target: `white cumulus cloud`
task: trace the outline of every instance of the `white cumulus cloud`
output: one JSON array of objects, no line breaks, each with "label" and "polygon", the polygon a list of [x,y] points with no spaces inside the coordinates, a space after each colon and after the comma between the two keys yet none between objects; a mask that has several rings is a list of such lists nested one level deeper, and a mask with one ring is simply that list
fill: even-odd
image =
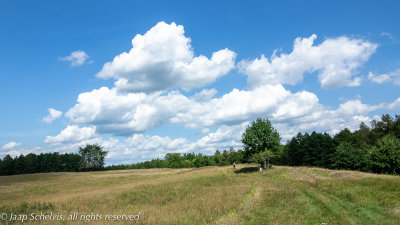
[{"label": "white cumulus cloud", "polygon": [[46,123],[50,123],[54,121],[56,119],[62,116],[62,112],[54,109],[52,108],[48,108],[49,114],[50,115],[48,115],[41,120]]},{"label": "white cumulus cloud", "polygon": [[160,92],[150,94],[140,93],[120,93],[114,88],[110,89],[105,87],[88,92],[80,94],[78,98],[78,103],[66,113],[66,117],[70,119],[72,123],[79,124],[87,124],[96,125],[98,133],[111,133],[115,135],[130,135],[135,132],[143,132],[166,122],[178,113],[186,111],[192,104],[192,100],[176,91],[172,91],[165,95]]},{"label": "white cumulus cloud", "polygon": [[6,151],[14,149],[21,146],[21,143],[14,142],[10,142],[8,143],[4,145],[3,145],[1,149]]},{"label": "white cumulus cloud", "polygon": [[63,61],[67,61],[71,62],[70,66],[80,66],[84,64],[85,62],[89,57],[86,52],[85,52],[81,50],[78,50],[73,52],[69,55],[64,57],[60,57],[59,60]]},{"label": "white cumulus cloud", "polygon": [[223,49],[213,53],[210,59],[202,55],[196,57],[190,43],[192,40],[184,35],[184,26],[173,23],[169,24],[164,22],[160,22],[143,35],[137,34],[132,41],[132,48],[129,52],[125,52],[115,57],[113,61],[105,64],[97,76],[105,79],[112,78],[116,79],[115,86],[120,90],[130,92],[149,92],[169,89],[170,88],[180,88],[187,90],[204,86],[212,83],[218,78],[227,74],[230,70],[234,68],[236,53],[227,49]]},{"label": "white cumulus cloud", "polygon": [[46,137],[45,142],[50,144],[65,143],[72,143],[90,139],[96,137],[96,129],[94,126],[90,127],[85,127],[79,128],[79,127],[75,125],[71,125],[69,126],[68,126],[57,135],[55,136],[48,136]]},{"label": "white cumulus cloud", "polygon": [[313,129],[320,131],[331,131],[339,127],[345,128],[347,124],[354,120],[353,116],[365,116],[377,109],[395,107],[394,103],[384,103],[377,105],[364,104],[358,99],[346,101],[335,110],[330,109],[320,103],[318,98],[314,93],[306,91],[292,92],[286,89],[281,84],[259,86],[251,90],[242,90],[234,89],[230,92],[219,97],[212,97],[215,93],[211,90],[202,90],[191,97],[187,97],[179,92],[173,91],[166,94],[159,92],[150,94],[140,93],[119,93],[115,88],[111,89],[105,87],[81,94],[78,98],[78,103],[65,114],[73,124],[96,126],[96,131],[101,134],[121,135],[126,136],[150,130],[162,124],[179,124],[191,129],[198,129],[207,131],[213,126],[234,125],[249,121],[259,117],[265,117],[279,124],[287,124],[291,126],[281,125],[285,129],[280,132],[286,133],[287,127],[292,127],[301,131],[307,131]]},{"label": "white cumulus cloud", "polygon": [[362,103],[361,100],[357,99],[353,100],[351,100],[347,101],[339,106],[339,109],[336,111],[340,114],[351,115],[365,115],[371,112],[383,107],[383,105],[377,105],[373,106],[365,104]]},{"label": "white cumulus cloud", "polygon": [[384,74],[374,75],[371,71],[368,75],[368,80],[369,78],[372,82],[380,84],[385,83],[391,82],[392,83],[395,85],[400,86],[400,69],[398,69],[394,71],[386,74]]},{"label": "white cumulus cloud", "polygon": [[355,77],[357,68],[367,61],[377,48],[377,44],[372,43],[358,39],[351,39],[347,37],[330,38],[317,45],[313,45],[317,36],[314,34],[308,38],[296,38],[294,43],[293,50],[290,54],[283,54],[277,55],[276,50],[269,59],[262,55],[261,58],[250,61],[241,61],[239,64],[240,71],[248,76],[248,87],[253,88],[260,85],[267,84],[286,84],[295,85],[303,79],[304,73],[309,73],[318,72],[318,78],[322,87],[326,89],[337,88],[344,86],[359,86],[361,81],[360,77]]}]

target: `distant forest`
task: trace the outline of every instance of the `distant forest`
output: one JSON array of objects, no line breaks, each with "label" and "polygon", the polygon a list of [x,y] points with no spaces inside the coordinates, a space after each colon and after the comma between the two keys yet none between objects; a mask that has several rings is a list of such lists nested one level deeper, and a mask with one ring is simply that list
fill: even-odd
[{"label": "distant forest", "polygon": [[[272,148],[269,162],[275,165],[305,166],[334,169],[357,170],[367,172],[390,174],[400,174],[400,115],[391,116],[387,114],[382,116],[380,121],[373,120],[369,128],[365,123],[361,123],[359,129],[352,132],[347,129],[342,130],[333,137],[326,133],[313,132],[304,134],[299,133],[285,144]],[[236,150],[232,148],[222,151],[216,150],[215,155],[207,155],[191,153],[180,154],[176,153],[167,153],[164,159],[159,159],[126,165],[115,165],[104,167],[104,157],[106,153],[99,145],[88,145],[84,148],[79,148],[79,154],[72,153],[60,154],[56,152],[37,155],[32,153],[13,158],[8,155],[0,160],[0,175],[10,175],[30,173],[57,172],[71,172],[101,170],[138,169],[159,168],[184,168],[210,166],[224,166],[241,163],[249,163],[254,162],[246,150]],[[90,148],[97,149],[91,153]]]}]

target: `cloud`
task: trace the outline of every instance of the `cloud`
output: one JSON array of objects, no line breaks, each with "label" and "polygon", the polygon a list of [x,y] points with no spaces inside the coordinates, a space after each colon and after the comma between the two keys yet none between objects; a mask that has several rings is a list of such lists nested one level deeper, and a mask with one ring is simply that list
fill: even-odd
[{"label": "cloud", "polygon": [[39,153],[45,152],[45,149],[38,147],[23,147],[21,143],[13,142],[9,142],[1,147],[0,155],[0,159],[4,158],[6,155],[10,155],[12,157],[17,157],[21,155],[21,154],[26,155],[30,153],[41,154]]},{"label": "cloud", "polygon": [[6,151],[14,149],[21,146],[21,143],[11,142],[10,142],[6,144],[4,145],[3,145],[1,149]]},{"label": "cloud", "polygon": [[365,115],[371,112],[383,107],[383,105],[378,105],[372,106],[365,104],[364,104],[358,99],[354,99],[356,100],[351,100],[344,102],[346,103],[340,104],[340,105],[337,111],[339,114],[346,115],[351,115],[349,116],[356,115]]},{"label": "cloud", "polygon": [[197,93],[195,93],[195,95],[193,97],[194,100],[199,101],[207,101],[211,99],[212,99],[212,98],[217,92],[217,90],[213,89],[205,89]]},{"label": "cloud", "polygon": [[394,102],[387,105],[388,110],[389,109],[393,109],[391,110],[395,109],[400,110],[400,97],[398,98],[394,101]]},{"label": "cloud", "polygon": [[384,83],[392,82],[394,85],[399,86],[400,86],[400,69],[398,69],[394,71],[387,74],[374,75],[371,71],[370,74],[369,72],[368,79],[375,83],[381,84]]},{"label": "cloud", "polygon": [[[68,56],[58,58],[60,59],[58,60],[65,61],[69,61],[71,62],[70,66],[74,67],[75,66],[80,66],[84,64],[85,62],[89,57],[85,52],[81,50],[78,50],[73,52]],[[90,64],[92,62],[91,60]]]},{"label": "cloud", "polygon": [[380,35],[381,36],[387,37],[392,40],[394,40],[393,35],[391,33],[385,32],[381,32]]},{"label": "cloud", "polygon": [[172,88],[181,88],[185,90],[202,87],[212,83],[217,79],[225,75],[234,68],[236,53],[227,49],[223,49],[213,53],[210,59],[203,55],[195,56],[188,37],[184,36],[184,27],[175,23],[167,24],[164,22],[160,22],[143,35],[137,34],[132,41],[132,48],[129,52],[125,52],[115,57],[113,61],[105,64],[102,69],[96,76],[105,79],[113,78],[116,80],[115,85],[119,91],[134,92],[150,92],[164,90]]},{"label": "cloud", "polygon": [[[173,91],[164,95],[160,93],[147,94],[143,93],[133,93],[123,94],[119,93],[114,89],[104,88],[81,94],[78,98],[78,103],[65,114],[73,124],[96,126],[96,131],[100,134],[122,135],[127,136],[149,130],[162,124],[179,124],[191,129],[197,129],[208,132],[210,127],[217,126],[231,126],[250,121],[258,117],[264,117],[268,118],[281,127],[283,136],[288,137],[300,131],[308,131],[315,130],[323,132],[327,131],[332,133],[340,127],[344,129],[348,123],[355,120],[353,116],[364,117],[371,112],[383,108],[388,108],[389,104],[370,105],[364,104],[359,99],[349,100],[339,106],[336,110],[332,110],[319,103],[318,97],[313,93],[306,91],[301,91],[293,93],[285,89],[281,84],[260,86],[251,90],[242,90],[234,89],[230,92],[220,97],[213,97],[213,91],[203,90],[190,97],[185,96],[179,92]],[[198,96],[207,96],[201,98]]]},{"label": "cloud", "polygon": [[80,94],[78,98],[78,102],[74,107],[67,111],[65,115],[73,124],[87,124],[96,125],[98,133],[111,133],[114,135],[121,135],[128,136],[136,132],[142,132],[148,130],[164,123],[177,114],[186,111],[192,104],[192,100],[176,91],[172,91],[164,95],[160,92],[148,94],[142,93],[120,93],[114,88],[110,89],[106,87],[99,88],[90,92]]},{"label": "cloud", "polygon": [[[146,151],[161,151],[163,156],[169,151],[176,152],[186,152],[193,149],[188,140],[183,138],[172,139],[168,137],[161,137],[157,135],[153,136],[140,134],[135,134],[126,140],[126,145],[130,147],[130,148],[134,147],[135,150]],[[129,154],[133,149],[124,152]]]},{"label": "cloud", "polygon": [[69,125],[71,126],[68,126],[63,130],[56,136],[47,136],[45,140],[45,143],[53,144],[64,143],[72,143],[90,139],[95,137],[96,135],[96,129],[94,126],[90,127],[86,127],[80,128],[78,126],[74,125]]},{"label": "cloud", "polygon": [[312,111],[318,102],[318,98],[310,92],[302,91],[294,94],[287,90],[281,85],[265,85],[249,91],[235,89],[219,98],[213,98],[215,90],[203,90],[197,93],[192,97],[187,97],[176,90],[163,94],[159,92],[150,94],[140,93],[119,93],[115,88],[111,89],[105,87],[85,93],[79,95],[77,104],[64,114],[73,124],[87,124],[96,126],[97,132],[118,135],[131,135],[132,133],[143,132],[162,124],[169,123],[182,124],[190,128],[202,128],[216,125],[240,123],[248,120],[258,115],[272,115],[276,117],[296,117],[302,114]]},{"label": "cloud", "polygon": [[17,157],[21,155],[21,154],[26,156],[28,154],[32,153],[38,155],[41,153],[49,152],[44,149],[40,147],[31,147],[25,148],[19,147],[21,148],[11,149],[4,152],[0,152],[0,158],[4,158],[6,155],[10,155],[12,157]]},{"label": "cloud", "polygon": [[250,120],[258,116],[264,117],[268,116],[281,119],[295,117],[314,111],[314,107],[318,107],[318,98],[312,93],[305,91],[298,92],[294,94],[287,90],[281,85],[268,85],[260,86],[252,90],[241,90],[235,89],[219,98],[214,98],[205,102],[194,102],[188,107],[186,112],[179,113],[170,120],[171,122],[184,124],[188,127],[193,128],[225,124],[235,124]]},{"label": "cloud", "polygon": [[376,75],[375,75],[371,72],[369,72],[368,77],[368,79],[375,83],[376,83],[380,84],[385,83],[390,81],[390,76],[386,74]]},{"label": "cloud", "polygon": [[304,73],[309,73],[318,72],[318,78],[322,88],[328,89],[346,86],[359,86],[361,82],[360,77],[354,77],[358,68],[369,59],[371,55],[375,52],[378,45],[358,39],[351,39],[347,37],[340,37],[327,39],[318,45],[314,45],[314,41],[318,37],[314,34],[307,38],[296,38],[294,43],[293,50],[289,55],[283,53],[278,56],[275,51],[269,59],[262,55],[261,58],[250,61],[240,61],[239,66],[240,71],[248,76],[247,81],[248,88],[254,88],[260,85],[269,84],[284,84],[295,85],[303,79]]},{"label": "cloud", "polygon": [[52,122],[56,119],[60,117],[61,117],[62,113],[61,111],[56,110],[52,108],[48,108],[49,114],[50,115],[48,115],[41,120],[46,123],[50,123]]}]

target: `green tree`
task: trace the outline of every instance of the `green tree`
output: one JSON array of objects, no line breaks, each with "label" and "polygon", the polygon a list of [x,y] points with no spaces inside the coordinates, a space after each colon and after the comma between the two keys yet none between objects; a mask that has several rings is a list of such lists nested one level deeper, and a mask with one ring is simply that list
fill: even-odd
[{"label": "green tree", "polygon": [[179,153],[167,153],[165,157],[167,167],[170,168],[180,168],[182,167],[182,163],[183,159]]},{"label": "green tree", "polygon": [[37,167],[38,162],[37,155],[32,153],[29,153],[29,154],[25,156],[25,173],[34,173],[38,171]]},{"label": "green tree", "polygon": [[351,143],[347,142],[341,142],[336,149],[336,151],[333,156],[333,162],[332,167],[335,169],[359,170],[365,171],[366,170],[367,160],[367,152],[366,150],[362,148],[358,148],[354,147]]},{"label": "green tree", "polygon": [[25,157],[22,153],[20,156],[15,158],[15,164],[14,171],[15,169],[14,173],[17,174],[24,174],[25,172]]},{"label": "green tree", "polygon": [[107,151],[103,151],[103,148],[99,145],[95,144],[93,145],[88,144],[84,147],[85,148],[79,147],[79,153],[82,158],[82,160],[81,169],[86,170],[98,170],[104,167],[104,159],[107,154]]},{"label": "green tree", "polygon": [[7,154],[4,158],[3,161],[3,174],[6,175],[11,175],[15,174],[14,171],[14,167],[15,161],[11,156]]},{"label": "green tree", "polygon": [[400,174],[400,140],[395,137],[391,135],[387,135],[378,140],[376,146],[371,148],[370,153],[369,163],[371,171],[377,173],[381,173]]},{"label": "green tree", "polygon": [[269,163],[271,158],[274,157],[274,153],[271,151],[267,149],[265,151],[259,152],[252,155],[251,160],[256,163],[260,164],[264,169],[266,169],[270,167],[270,165]]},{"label": "green tree", "polygon": [[256,120],[252,122],[251,126],[247,126],[245,131],[242,134],[242,141],[244,148],[245,159],[251,160],[251,156],[257,153],[262,152],[268,149],[273,152],[277,151],[280,145],[281,138],[279,134],[272,125],[270,121],[266,119],[257,118]]},{"label": "green tree", "polygon": [[193,162],[192,160],[194,166],[198,168],[201,167],[205,166],[206,162],[206,160],[207,159],[203,158],[202,154],[198,154],[193,160]]},{"label": "green tree", "polygon": [[224,150],[221,156],[221,160],[220,161],[219,166],[225,166],[230,165],[229,158],[229,152],[226,150]]},{"label": "green tree", "polygon": [[355,131],[354,134],[356,141],[356,145],[359,147],[367,146],[368,145],[370,141],[369,138],[370,128],[363,122],[362,121],[359,127],[359,130]]},{"label": "green tree", "polygon": [[333,137],[335,138],[333,138],[336,144],[338,145],[343,142],[347,142],[352,144],[356,144],[357,141],[355,136],[348,128],[344,128],[346,129],[342,130]]},{"label": "green tree", "polygon": [[214,158],[214,161],[216,165],[220,165],[222,156],[221,155],[220,151],[218,150],[216,150],[216,151],[213,158]]}]

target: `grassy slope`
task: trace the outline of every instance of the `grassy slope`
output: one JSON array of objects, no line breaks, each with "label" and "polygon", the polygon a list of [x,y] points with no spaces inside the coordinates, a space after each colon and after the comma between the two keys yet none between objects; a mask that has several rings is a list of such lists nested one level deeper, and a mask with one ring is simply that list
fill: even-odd
[{"label": "grassy slope", "polygon": [[[231,167],[212,167],[196,169],[183,169],[179,175],[176,170],[161,169],[95,172],[87,173],[60,173],[21,175],[0,178],[0,212],[29,214],[33,212],[60,213],[66,219],[67,215],[77,212],[81,214],[134,214],[141,213],[140,224],[342,224],[400,224],[400,177],[380,175],[348,171],[338,171],[314,168],[293,167],[276,167],[267,171],[261,177],[256,170],[240,165],[235,174]],[[89,224],[131,224],[133,223],[93,221]],[[81,221],[65,221],[57,224],[85,224]],[[53,220],[43,224],[56,224]]]}]

